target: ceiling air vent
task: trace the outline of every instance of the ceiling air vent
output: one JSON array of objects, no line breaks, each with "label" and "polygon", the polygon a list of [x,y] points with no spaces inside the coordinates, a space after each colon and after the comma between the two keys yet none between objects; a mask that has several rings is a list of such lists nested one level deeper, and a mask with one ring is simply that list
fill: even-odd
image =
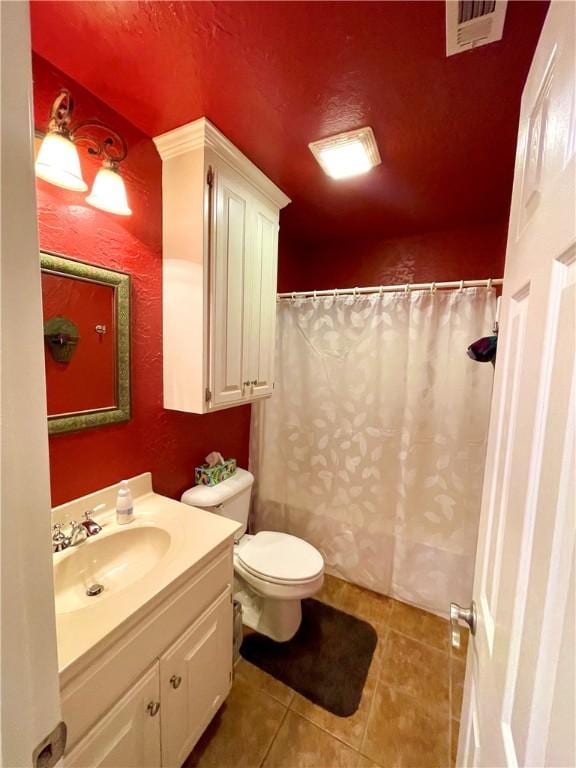
[{"label": "ceiling air vent", "polygon": [[507,0],[446,0],[446,55],[450,56],[477,47],[502,39]]}]

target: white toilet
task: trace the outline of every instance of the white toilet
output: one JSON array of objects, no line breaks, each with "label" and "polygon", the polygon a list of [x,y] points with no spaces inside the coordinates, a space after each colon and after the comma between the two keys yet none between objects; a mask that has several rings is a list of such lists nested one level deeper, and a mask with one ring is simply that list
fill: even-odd
[{"label": "white toilet", "polygon": [[324,562],[322,556],[316,548],[299,538],[285,533],[265,531],[252,535],[246,534],[247,528],[251,493],[254,477],[250,472],[238,468],[233,476],[215,486],[195,486],[182,495],[181,502],[239,521],[242,527],[235,536],[234,559],[235,580],[234,595],[242,604],[244,625],[281,642],[291,639],[301,623],[301,600],[317,593],[323,584]]}]

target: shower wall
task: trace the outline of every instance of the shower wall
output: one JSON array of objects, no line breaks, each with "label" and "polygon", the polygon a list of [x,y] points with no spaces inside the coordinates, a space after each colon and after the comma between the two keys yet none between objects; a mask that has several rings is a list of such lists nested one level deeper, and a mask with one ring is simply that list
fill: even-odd
[{"label": "shower wall", "polygon": [[426,233],[414,236],[363,240],[310,243],[290,240],[281,229],[278,288],[281,292],[302,290],[342,288],[366,285],[393,284],[501,277],[503,273],[507,231],[507,219],[481,226]]}]

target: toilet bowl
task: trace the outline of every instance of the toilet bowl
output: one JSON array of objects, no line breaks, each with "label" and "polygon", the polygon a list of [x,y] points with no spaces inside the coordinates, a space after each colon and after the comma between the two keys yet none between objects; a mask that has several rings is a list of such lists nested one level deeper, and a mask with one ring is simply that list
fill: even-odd
[{"label": "toilet bowl", "polygon": [[234,597],[242,603],[244,625],[279,642],[288,641],[296,633],[301,622],[301,600],[311,596],[320,590],[324,576],[324,561],[319,551],[309,543],[295,536],[280,532],[264,531],[251,535],[246,532],[247,528],[251,491],[254,478],[250,472],[239,468],[232,477],[214,486],[197,486],[186,491],[181,498],[182,502],[238,521],[241,527],[235,538],[234,553]]}]

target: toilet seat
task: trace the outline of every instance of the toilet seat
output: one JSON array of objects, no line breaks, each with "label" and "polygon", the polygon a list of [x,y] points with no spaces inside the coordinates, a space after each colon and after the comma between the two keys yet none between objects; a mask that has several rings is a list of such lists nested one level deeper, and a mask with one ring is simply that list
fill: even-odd
[{"label": "toilet seat", "polygon": [[324,563],[322,556],[317,549],[305,541],[289,534],[279,532],[263,531],[249,538],[245,543],[241,542],[236,554],[240,565],[250,574],[254,577],[273,584],[286,585],[299,585],[314,581],[323,573]]}]

